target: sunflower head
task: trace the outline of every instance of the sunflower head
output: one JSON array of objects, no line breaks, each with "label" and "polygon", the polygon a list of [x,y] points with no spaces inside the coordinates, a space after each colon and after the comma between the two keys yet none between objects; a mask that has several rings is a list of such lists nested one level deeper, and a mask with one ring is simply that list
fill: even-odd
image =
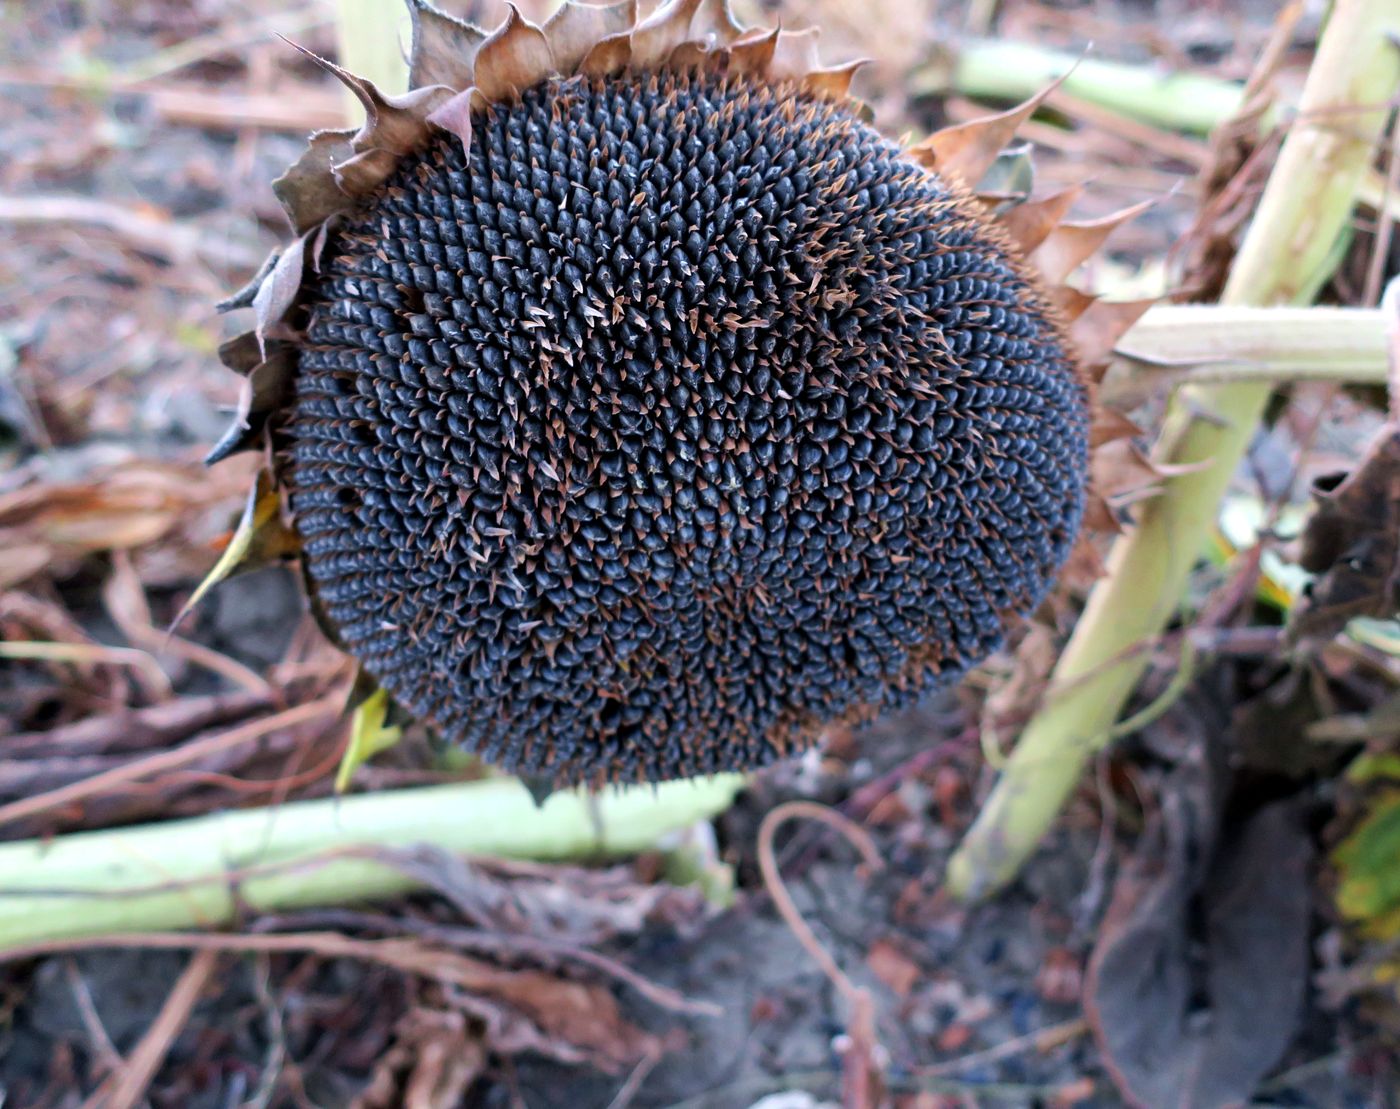
[{"label": "sunflower head", "polygon": [[365,105],[358,132],[321,132],[275,186],[297,235],[229,305],[255,309],[256,329],[226,345],[225,360],[247,378],[239,417],[212,457],[258,446],[269,460],[258,503],[275,505],[296,543],[319,621],[399,705],[487,760],[569,781],[669,778],[758,766],[812,743],[830,724],[863,722],[963,673],[997,647],[1011,622],[1039,605],[1076,538],[1086,508],[1094,371],[1114,333],[1090,299],[1060,284],[1115,224],[1062,224],[1072,192],[1036,200],[975,190],[1034,102],[901,148],[870,128],[849,91],[856,65],[820,66],[815,32],[742,29],[723,0],[672,0],[643,20],[631,0],[602,7],[568,2],[542,27],[510,12],[491,34],[412,0],[411,91],[397,97],[322,61]]}]

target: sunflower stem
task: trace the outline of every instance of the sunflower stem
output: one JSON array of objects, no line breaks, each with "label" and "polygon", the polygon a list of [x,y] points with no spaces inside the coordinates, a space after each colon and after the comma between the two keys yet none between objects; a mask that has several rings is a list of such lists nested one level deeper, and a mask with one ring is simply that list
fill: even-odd
[{"label": "sunflower stem", "polygon": [[1174,72],[1157,67],[1106,61],[1014,40],[972,40],[960,46],[955,55],[931,67],[914,82],[914,92],[938,92],[951,86],[964,96],[1021,103],[1067,72],[1074,70],[1062,88],[1077,98],[1171,130],[1204,135],[1242,107],[1244,85],[1196,73]]},{"label": "sunflower stem", "polygon": [[[1107,565],[1059,662],[1043,705],[1024,731],[1007,767],[948,866],[947,883],[955,897],[983,899],[1012,880],[1049,829],[1081,777],[1088,758],[1101,749],[1152,655],[1141,647],[1152,644],[1178,609],[1188,576],[1215,521],[1218,504],[1259,423],[1272,390],[1271,383],[1243,383],[1183,387],[1173,399],[1153,456],[1160,462],[1204,467],[1172,479],[1162,495],[1142,505],[1135,529],[1114,544]],[[1339,257],[1335,246],[1346,232],[1358,189],[1388,115],[1384,107],[1400,83],[1400,54],[1392,39],[1400,30],[1400,0],[1336,0],[1305,85],[1298,117],[1284,144],[1221,298],[1230,306],[1308,303],[1325,281]]]},{"label": "sunflower stem", "polygon": [[[337,0],[336,13],[339,62],[344,69],[373,82],[385,94],[399,94],[406,90],[408,69],[404,57],[402,35],[406,20],[404,5],[398,0]],[[363,115],[363,110],[353,95],[346,89],[347,117],[356,126]]]},{"label": "sunflower stem", "polygon": [[744,781],[738,774],[706,779],[609,790],[594,797],[578,790],[553,794],[539,807],[520,783],[503,779],[302,802],[129,828],[110,829],[0,845],[0,952],[38,940],[228,924],[244,911],[272,912],[390,897],[421,887],[423,883],[374,853],[428,844],[451,853],[519,859],[562,860],[619,856],[653,848],[662,836],[728,808]]},{"label": "sunflower stem", "polygon": [[1316,381],[1384,385],[1388,364],[1383,314],[1377,309],[1330,307],[1240,307],[1225,305],[1161,305],[1149,311],[1119,343],[1117,352],[1101,387],[1100,400],[1117,408],[1130,407],[1166,385]]}]

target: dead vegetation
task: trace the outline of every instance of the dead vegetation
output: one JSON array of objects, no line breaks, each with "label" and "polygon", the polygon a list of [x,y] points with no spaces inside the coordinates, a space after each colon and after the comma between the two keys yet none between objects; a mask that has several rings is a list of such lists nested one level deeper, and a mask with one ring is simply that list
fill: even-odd
[{"label": "dead vegetation", "polygon": [[[941,876],[1011,743],[1043,701],[1049,673],[1102,563],[1083,551],[1055,602],[954,695],[758,777],[723,817],[619,861],[510,862],[471,858],[431,845],[373,847],[368,858],[413,890],[382,902],[259,909],[242,897],[248,875],[229,863],[235,923],[224,930],[150,931],[25,941],[0,963],[0,1101],[14,1106],[745,1106],[789,1090],[787,1105],[1140,1104],[1387,1104],[1396,1086],[1400,640],[1395,624],[1393,428],[1377,390],[1305,381],[1280,394],[1227,494],[1211,555],[1195,569],[1183,620],[1138,650],[1150,665],[1134,706],[1039,856],[1007,894],[973,909],[948,898]],[[180,620],[194,590],[228,545],[252,470],[244,458],[202,466],[237,391],[214,357],[224,332],[210,305],[247,278],[285,228],[268,183],[310,130],[340,122],[342,98],[274,32],[334,56],[334,4],[139,2],[11,6],[0,55],[0,693],[0,841],[37,841],[328,798],[348,745],[353,671],[308,619],[293,574],[277,567],[225,582]],[[1027,127],[1043,192],[1094,179],[1078,214],[1087,219],[1153,199],[1091,276],[1123,296],[1215,300],[1276,157],[1319,32],[1313,11],[1262,4],[769,0],[750,9],[826,28],[826,50],[879,59],[862,80],[881,126],[894,136],[972,117],[987,92],[969,61],[1010,42],[1127,65],[1207,79],[1239,104],[1214,133],[1067,87]],[[1386,138],[1322,301],[1372,307],[1400,259],[1390,230],[1399,160]],[[355,796],[480,778],[410,726],[402,741],[356,770]],[[1176,475],[1146,462],[1147,439],[1125,439],[1112,473],[1120,519]],[[853,824],[866,868],[828,827],[792,820],[794,800]],[[1155,427],[1166,386],[1138,391],[1138,425]],[[25,894],[0,888],[0,913],[23,914]],[[494,20],[493,0],[457,6]],[[1324,507],[1302,531],[1314,486]],[[1304,596],[1298,567],[1320,575]]]}]

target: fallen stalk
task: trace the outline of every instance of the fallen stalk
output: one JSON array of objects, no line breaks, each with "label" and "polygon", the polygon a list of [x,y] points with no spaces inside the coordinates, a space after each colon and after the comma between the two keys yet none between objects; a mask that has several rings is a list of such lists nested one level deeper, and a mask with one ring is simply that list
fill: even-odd
[{"label": "fallen stalk", "polygon": [[[1173,398],[1154,455],[1157,462],[1194,468],[1170,481],[1162,495],[1141,505],[1134,529],[1116,543],[1051,681],[1065,692],[1046,701],[1024,731],[1003,773],[947,869],[950,892],[963,899],[985,898],[1011,880],[1044,837],[1080,779],[1088,759],[1108,742],[1115,722],[1142,675],[1148,657],[1133,646],[1154,640],[1177,612],[1188,577],[1216,520],[1219,502],[1256,429],[1272,391],[1272,383],[1236,382],[1220,385],[1191,385]],[[1283,146],[1221,298],[1227,306],[1309,302],[1330,274],[1340,255],[1334,248],[1347,225],[1388,112],[1358,105],[1386,105],[1400,83],[1400,57],[1393,40],[1400,27],[1400,0],[1337,0],[1303,91],[1298,119]]]},{"label": "fallen stalk", "polygon": [[1255,307],[1219,305],[1161,305],[1148,312],[1121,341],[1101,391],[1101,400],[1116,407],[1128,407],[1166,386],[1250,381],[1278,383],[1309,380],[1321,380],[1359,384],[1385,384],[1387,369],[1385,326],[1379,309],[1324,307]]},{"label": "fallen stalk", "polygon": [[412,876],[373,855],[376,850],[428,843],[445,850],[476,856],[544,860],[621,856],[652,848],[663,834],[707,818],[729,806],[744,780],[736,774],[709,779],[613,790],[594,796],[578,791],[555,793],[539,807],[519,782],[503,779],[286,804],[280,807],[227,812],[193,819],[0,845],[0,952],[35,942],[125,932],[223,926],[247,911],[271,912],[392,897],[421,887]]},{"label": "fallen stalk", "polygon": [[971,98],[1022,102],[1068,72],[1063,91],[1069,95],[1133,118],[1174,130],[1204,134],[1235,114],[1242,106],[1244,85],[1201,74],[1168,71],[1160,67],[1113,62],[1010,40],[973,40],[959,46],[955,54],[930,68],[913,86],[917,92],[938,92],[950,87]]}]

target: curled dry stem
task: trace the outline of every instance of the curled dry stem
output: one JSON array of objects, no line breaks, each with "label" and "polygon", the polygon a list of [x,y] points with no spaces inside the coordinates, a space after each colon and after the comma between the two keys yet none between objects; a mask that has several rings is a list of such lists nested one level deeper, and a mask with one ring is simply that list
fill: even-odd
[{"label": "curled dry stem", "polygon": [[766,814],[759,828],[757,852],[765,887],[784,922],[848,1004],[851,1012],[847,1047],[843,1053],[843,1105],[861,1108],[878,1104],[880,1084],[873,1000],[869,991],[856,985],[821,943],[791,898],[779,871],[773,844],[778,828],[790,820],[802,818],[820,821],[842,834],[859,852],[870,870],[881,870],[884,865],[869,834],[852,820],[829,807],[806,801],[793,801],[780,805]]}]

